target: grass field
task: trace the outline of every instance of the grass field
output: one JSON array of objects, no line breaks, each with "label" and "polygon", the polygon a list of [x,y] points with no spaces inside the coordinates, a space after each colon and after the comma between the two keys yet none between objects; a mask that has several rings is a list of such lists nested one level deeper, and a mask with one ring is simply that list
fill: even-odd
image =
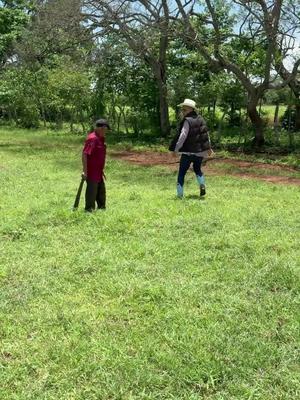
[{"label": "grass field", "polygon": [[273,185],[257,181],[221,176],[208,177],[208,197],[201,202],[196,196],[197,190],[193,175],[189,174],[186,185],[186,198],[181,201],[174,198],[176,173],[161,167],[144,168],[109,159],[107,163],[107,210],[89,214],[71,211],[80,176],[81,138],[1,129],[0,134],[1,213],[0,240],[0,399],[7,400],[118,400],[205,399],[214,400],[249,399],[272,400],[296,400],[300,395],[299,338],[300,191],[298,186]]}]

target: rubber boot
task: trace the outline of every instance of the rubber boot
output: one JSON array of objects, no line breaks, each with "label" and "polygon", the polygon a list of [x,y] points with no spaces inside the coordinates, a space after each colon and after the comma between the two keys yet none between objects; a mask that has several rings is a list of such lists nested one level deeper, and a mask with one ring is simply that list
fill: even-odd
[{"label": "rubber boot", "polygon": [[178,198],[182,198],[183,196],[183,186],[181,186],[178,182],[177,187],[177,196]]},{"label": "rubber boot", "polygon": [[206,192],[205,181],[204,175],[199,176],[198,174],[197,176],[197,183],[199,184],[200,188],[200,197],[201,197],[205,196]]}]

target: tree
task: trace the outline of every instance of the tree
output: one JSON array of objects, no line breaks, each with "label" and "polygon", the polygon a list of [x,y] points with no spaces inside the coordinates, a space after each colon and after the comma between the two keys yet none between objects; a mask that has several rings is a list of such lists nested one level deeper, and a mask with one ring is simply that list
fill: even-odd
[{"label": "tree", "polygon": [[[275,62],[275,69],[284,82],[288,82],[289,87],[294,95],[295,103],[295,130],[300,130],[300,76],[299,69],[300,47],[299,43],[300,23],[300,0],[293,1],[289,0],[283,3],[283,8],[284,20],[281,27],[281,32],[280,39],[277,43],[276,50],[277,55]],[[289,65],[287,67],[287,59]]]},{"label": "tree", "polygon": [[232,78],[227,80],[224,84],[223,88],[220,98],[220,106],[226,116],[228,116],[229,121],[229,125],[234,126],[239,126],[241,122],[240,120],[241,116],[240,114],[241,108],[245,106],[246,100],[245,93],[242,86],[238,80]]},{"label": "tree", "polygon": [[26,25],[29,21],[29,14],[32,9],[31,2],[24,0],[4,0],[0,2],[0,68],[3,68],[7,61],[13,54],[14,46],[14,42],[20,37],[22,30]]},{"label": "tree", "polygon": [[50,67],[54,62],[54,67],[58,56],[67,56],[72,59],[74,63],[81,65],[89,61],[89,57],[93,47],[93,43],[88,29],[83,23],[80,6],[80,0],[47,0],[40,3],[35,9],[30,22],[25,30],[23,30],[22,35],[16,48],[19,62],[24,63],[31,69],[37,69],[45,65]]},{"label": "tree", "polygon": [[82,131],[85,132],[87,128],[85,124],[90,119],[91,104],[93,96],[91,81],[92,81],[90,73],[84,68],[74,64],[68,57],[62,57],[57,62],[57,67],[48,70],[47,73],[48,77],[47,96],[45,99],[46,110],[51,110],[55,120],[58,124],[66,120],[70,122],[71,133],[74,132],[74,123],[80,123],[82,127]]},{"label": "tree", "polygon": [[96,80],[95,101],[95,107],[103,110],[105,104],[108,111],[111,122],[119,132],[122,119],[127,132],[130,124],[138,134],[148,128],[159,131],[159,121],[158,114],[159,95],[158,90],[152,77],[150,68],[138,57],[132,52],[123,38],[115,34],[109,34],[101,43],[97,51],[95,59],[96,64],[95,71]]},{"label": "tree", "polygon": [[103,37],[107,32],[116,33],[122,36],[126,41],[130,49],[150,67],[158,89],[159,95],[159,105],[160,125],[161,131],[163,136],[168,136],[170,129],[168,107],[167,68],[167,52],[169,41],[169,34],[170,24],[168,2],[167,0],[155,1],[148,1],[142,0],[133,2],[129,1],[83,0],[83,12],[85,17],[89,22],[91,28],[94,32],[95,37]]},{"label": "tree", "polygon": [[0,106],[2,110],[2,114],[6,114],[7,117],[14,120],[19,125],[26,128],[35,128],[39,126],[40,115],[38,101],[39,96],[38,95],[39,91],[45,89],[45,86],[42,81],[37,76],[27,69],[22,67],[9,67],[11,68],[6,68],[2,75],[2,78],[0,82]]},{"label": "tree", "polygon": [[[41,117],[46,125],[47,120],[55,121],[58,125],[64,119],[70,122],[72,131],[74,122],[80,122],[85,130],[84,123],[88,118],[91,95],[91,82],[88,63],[93,44],[87,28],[82,25],[82,16],[80,10],[80,2],[76,0],[48,0],[38,2],[32,12],[25,28],[19,33],[17,43],[12,47],[11,52],[14,56],[8,66],[3,77],[6,81],[5,85],[2,85],[1,108],[20,125],[28,127],[38,126]],[[12,100],[13,111],[8,103],[8,99]],[[18,94],[14,91],[18,87]]]},{"label": "tree", "polygon": [[[275,63],[277,45],[280,35],[279,27],[282,16],[282,0],[276,0],[269,2],[263,0],[245,1],[232,1],[235,5],[233,14],[232,2],[215,0],[216,1],[207,0],[203,1],[203,7],[201,11],[195,12],[195,1],[190,1],[191,6],[187,12],[181,0],[175,0],[183,26],[183,37],[188,46],[196,48],[208,62],[213,70],[224,69],[234,74],[241,83],[248,95],[247,110],[255,131],[254,145],[261,146],[264,142],[263,125],[262,120],[257,110],[258,103],[267,89],[275,88],[271,71]],[[290,76],[282,83],[281,87],[287,85],[295,75],[297,70],[297,65]]]},{"label": "tree", "polygon": [[170,94],[171,92],[170,101],[174,109],[176,109],[179,102],[188,97],[195,99],[197,103],[203,106],[207,106],[213,103],[214,99],[206,96],[208,86],[211,81],[211,75],[206,62],[200,54],[196,51],[188,49],[186,47],[179,36],[172,39],[170,45],[168,59],[169,80]]}]

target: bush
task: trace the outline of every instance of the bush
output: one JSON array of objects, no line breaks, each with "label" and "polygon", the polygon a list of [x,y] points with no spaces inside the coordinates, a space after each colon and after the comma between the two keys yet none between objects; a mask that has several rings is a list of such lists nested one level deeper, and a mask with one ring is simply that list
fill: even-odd
[{"label": "bush", "polygon": [[17,121],[18,125],[21,127],[29,129],[30,128],[38,128],[39,126],[40,115],[38,107],[34,104],[26,104],[23,108],[19,110],[19,117]]}]

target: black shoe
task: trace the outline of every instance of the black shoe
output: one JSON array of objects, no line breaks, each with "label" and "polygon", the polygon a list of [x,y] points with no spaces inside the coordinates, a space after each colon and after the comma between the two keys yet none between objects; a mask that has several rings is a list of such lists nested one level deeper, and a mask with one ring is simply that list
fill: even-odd
[{"label": "black shoe", "polygon": [[203,185],[200,185],[200,197],[201,197],[206,195],[206,190],[205,185],[201,184]]}]

